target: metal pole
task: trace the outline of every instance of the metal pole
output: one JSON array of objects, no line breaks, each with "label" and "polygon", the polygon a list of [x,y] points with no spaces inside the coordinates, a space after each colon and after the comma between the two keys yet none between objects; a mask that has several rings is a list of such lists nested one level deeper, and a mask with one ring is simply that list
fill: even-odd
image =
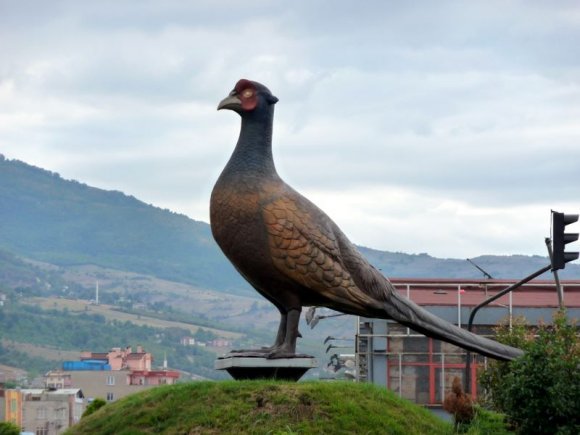
[{"label": "metal pole", "polygon": [[[468,322],[468,331],[471,333],[475,314],[483,307],[505,295],[507,293],[512,291],[531,280],[551,269],[551,264],[550,264],[532,274],[518,282],[508,287],[480,303],[471,311]],[[471,385],[470,387],[471,379],[471,353],[468,349],[466,356],[466,366],[465,387],[465,391],[469,393],[471,392]]]},{"label": "metal pole", "polygon": [[400,353],[398,354],[399,376],[399,397],[402,397],[402,354]]},{"label": "metal pole", "polygon": [[[564,309],[564,297],[562,287],[560,283],[557,269],[552,269],[553,271],[554,278],[556,285],[557,292],[560,310]],[[547,237],[545,239],[546,246],[548,251],[551,265],[553,262],[553,253],[551,243],[551,239]]]},{"label": "metal pole", "polygon": [[445,399],[445,355],[443,351],[441,354],[441,368],[442,366],[441,375],[441,401],[443,402]]},{"label": "metal pole", "polygon": [[493,277],[479,266],[471,260],[468,257],[466,260],[480,271],[482,272],[485,278],[489,279],[493,279]]},{"label": "metal pole", "polygon": [[508,308],[509,316],[509,328],[511,332],[513,325],[513,293],[511,292],[510,291],[508,295],[509,297],[509,310]]},{"label": "metal pole", "polygon": [[458,310],[458,319],[457,321],[458,327],[462,328],[461,327],[461,286],[458,286],[457,291]]},{"label": "metal pole", "polygon": [[361,373],[360,366],[360,326],[361,318],[360,316],[356,316],[356,325],[355,348],[355,367],[356,383],[360,382],[360,371]]},{"label": "metal pole", "polygon": [[[407,284],[406,287],[406,296],[409,301],[410,299],[410,284]],[[409,327],[407,327],[406,331],[408,337],[411,333],[411,331]]]}]

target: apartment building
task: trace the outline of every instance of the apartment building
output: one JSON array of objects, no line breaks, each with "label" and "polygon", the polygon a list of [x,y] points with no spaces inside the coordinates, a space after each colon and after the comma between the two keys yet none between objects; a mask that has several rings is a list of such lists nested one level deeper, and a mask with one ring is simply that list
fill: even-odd
[{"label": "apartment building", "polygon": [[121,348],[114,348],[107,352],[82,352],[78,361],[64,361],[62,370],[49,371],[45,376],[45,387],[50,388],[81,388],[88,402],[96,398],[101,398],[110,402],[131,394],[159,385],[174,384],[180,377],[179,372],[167,369],[164,361],[164,368],[159,370],[152,370],[153,356],[139,345],[134,352],[131,347]]},{"label": "apartment building", "polygon": [[25,432],[31,432],[37,435],[57,435],[62,433],[68,428],[79,421],[84,411],[85,403],[82,391],[77,388],[55,390],[39,389],[12,389],[4,390],[4,420],[9,421],[19,426]]}]

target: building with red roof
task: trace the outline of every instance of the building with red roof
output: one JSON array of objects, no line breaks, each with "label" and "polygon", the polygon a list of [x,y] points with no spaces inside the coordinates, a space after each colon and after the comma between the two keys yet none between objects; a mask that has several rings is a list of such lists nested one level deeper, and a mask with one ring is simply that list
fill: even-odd
[{"label": "building with red roof", "polygon": [[89,400],[99,397],[109,401],[114,401],[129,394],[158,385],[173,384],[180,378],[180,372],[167,369],[167,361],[163,361],[163,368],[156,370],[152,369],[153,356],[150,352],[146,352],[141,346],[137,346],[136,351],[129,347],[122,348],[118,347],[112,349],[108,352],[98,352],[82,351],[78,361],[63,361],[63,370],[50,371],[45,376],[45,384],[47,388],[66,388],[77,387],[82,389],[85,396]]},{"label": "building with red roof", "polygon": [[[416,403],[431,406],[440,406],[450,390],[454,378],[458,377],[464,381],[467,352],[459,347],[424,336],[394,322],[380,319],[360,318],[357,334],[356,359],[358,380],[370,382],[389,388],[403,397]],[[399,293],[436,315],[454,324],[466,328],[472,308],[516,282],[512,280],[420,279],[395,278],[390,280]],[[493,336],[495,326],[503,322],[510,325],[516,317],[524,316],[528,323],[551,322],[554,312],[560,305],[555,282],[551,280],[533,280],[496,300],[480,310],[474,318],[474,332],[482,335]],[[580,319],[580,280],[561,281],[564,305],[570,319]],[[487,358],[471,352],[471,391],[477,396],[477,369],[487,364]]]}]

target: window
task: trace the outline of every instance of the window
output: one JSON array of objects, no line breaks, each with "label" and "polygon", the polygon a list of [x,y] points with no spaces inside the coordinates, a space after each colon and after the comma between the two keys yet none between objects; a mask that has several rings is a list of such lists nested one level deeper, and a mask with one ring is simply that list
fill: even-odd
[{"label": "window", "polygon": [[17,410],[17,399],[11,399],[10,404],[10,409],[12,413],[15,413]]},{"label": "window", "polygon": [[114,400],[114,396],[112,392],[108,392],[107,395],[107,401],[112,401]]},{"label": "window", "polygon": [[45,419],[46,417],[46,409],[43,407],[39,407],[41,408],[37,408],[37,419]]},{"label": "window", "polygon": [[64,420],[67,419],[67,409],[65,408],[58,408],[55,413],[56,415],[55,414],[56,419]]},{"label": "window", "polygon": [[115,385],[115,377],[113,376],[107,376],[106,384],[111,386],[114,385]]},{"label": "window", "polygon": [[35,430],[35,435],[49,435],[48,428],[44,427],[37,427],[36,432]]},{"label": "window", "polygon": [[79,421],[82,415],[83,409],[82,404],[77,404],[77,403],[73,405],[74,407],[73,413],[74,419],[75,422]]}]

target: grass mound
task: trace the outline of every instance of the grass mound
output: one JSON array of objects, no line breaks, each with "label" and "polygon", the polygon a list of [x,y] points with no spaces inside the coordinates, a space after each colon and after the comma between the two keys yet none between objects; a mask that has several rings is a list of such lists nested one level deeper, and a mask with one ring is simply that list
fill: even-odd
[{"label": "grass mound", "polygon": [[389,391],[372,385],[337,382],[317,382],[289,383],[265,381],[225,381],[221,382],[201,382],[159,387],[121,399],[100,409],[69,430],[66,434],[113,434],[118,435],[141,434],[190,434],[255,433],[266,434],[297,433],[312,434],[321,433],[433,434],[453,434],[452,424],[443,422],[428,411],[407,401],[400,399]]}]

